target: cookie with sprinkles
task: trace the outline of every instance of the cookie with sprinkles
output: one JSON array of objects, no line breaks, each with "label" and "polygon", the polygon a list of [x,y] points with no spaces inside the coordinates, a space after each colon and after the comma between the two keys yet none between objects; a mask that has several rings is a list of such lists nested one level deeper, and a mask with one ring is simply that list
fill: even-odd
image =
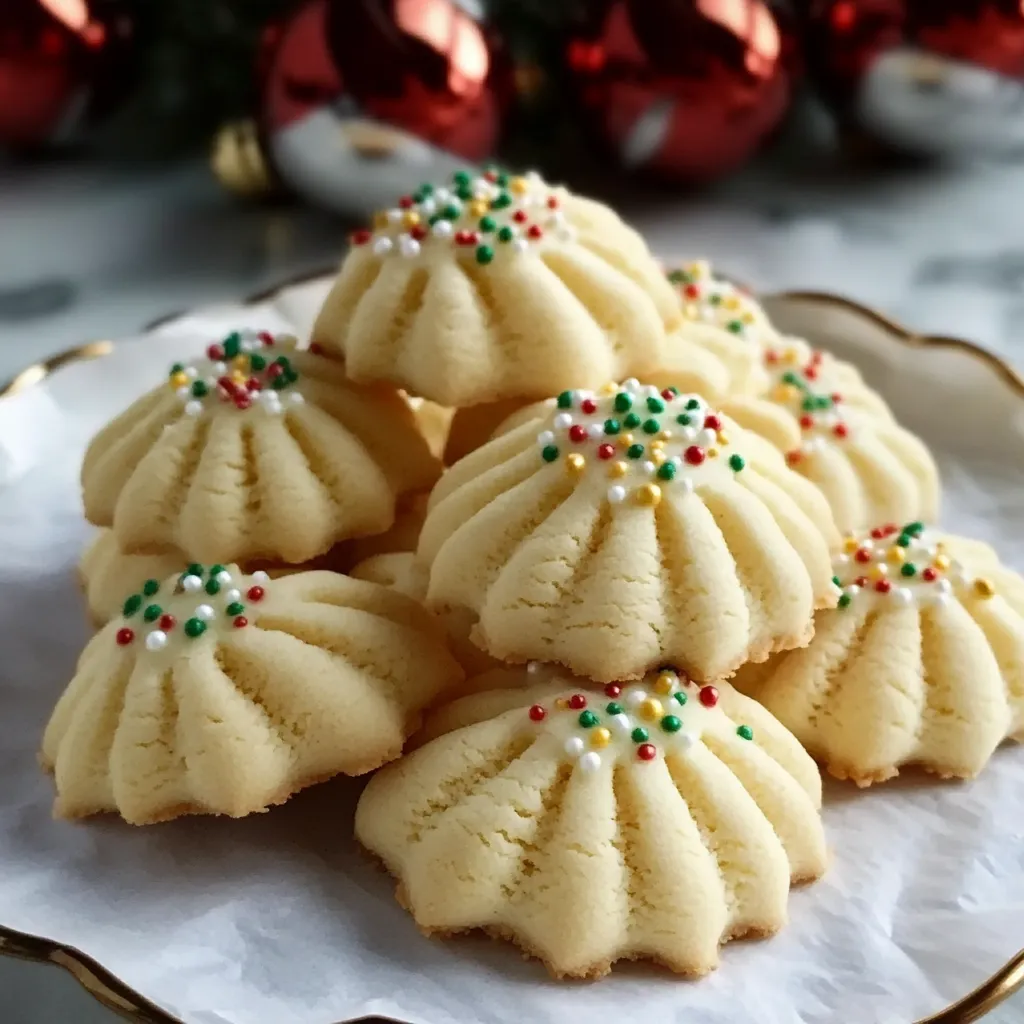
[{"label": "cookie with sprinkles", "polygon": [[939,502],[939,477],[933,458],[923,442],[897,423],[882,400],[861,381],[842,372],[839,361],[793,338],[765,350],[765,365],[771,380],[762,397],[729,396],[721,406],[734,421],[766,438],[784,452],[791,467],[819,487],[829,503],[839,529],[846,531],[860,529],[880,521],[935,517]]},{"label": "cookie with sprinkles", "polygon": [[984,545],[945,535],[914,521],[900,525],[889,523],[847,538],[834,557],[835,583],[842,589],[837,608],[816,614],[814,638],[807,648],[774,656],[766,664],[743,667],[734,679],[735,686],[762,702],[832,774],[864,786],[893,777],[905,766],[918,765],[943,777],[972,777],[983,769],[997,745],[1007,738],[1024,739],[1024,613],[1021,577],[1000,564]]},{"label": "cookie with sprinkles", "polygon": [[140,580],[124,600],[120,615],[91,639],[45,730],[41,760],[56,778],[56,815],[71,818],[111,811],[138,825],[194,814],[248,815],[283,801],[298,790],[338,774],[361,775],[398,756],[422,709],[463,678],[436,623],[414,600],[382,586],[319,570],[273,579],[264,573],[243,574],[235,565],[192,565],[168,578]]},{"label": "cookie with sprinkles", "polygon": [[530,401],[572,386],[594,386],[611,377],[645,372],[658,365],[667,332],[677,328],[682,318],[676,297],[640,236],[607,207],[545,182],[536,174],[512,175],[489,169],[484,172],[461,171],[442,184],[425,184],[376,216],[371,226],[354,234],[348,256],[314,326],[313,337],[327,351],[344,359],[350,377],[363,382],[383,380],[446,406],[466,406],[512,398]]},{"label": "cookie with sprinkles", "polygon": [[300,563],[316,557],[340,541],[388,531],[403,496],[428,489],[441,471],[406,400],[393,389],[352,384],[337,361],[292,347],[293,339],[241,330],[211,344],[202,358],[173,365],[165,382],[142,397],[99,432],[86,450],[81,476],[86,517],[97,526],[112,527],[123,552],[181,551],[187,559]]},{"label": "cookie with sprinkles", "polygon": [[423,932],[443,935],[480,928],[514,942],[558,977],[598,977],[620,959],[649,958],[683,975],[701,975],[717,966],[720,944],[742,935],[771,935],[784,925],[790,883],[820,878],[828,860],[820,817],[821,783],[816,767],[797,741],[765,710],[727,685],[700,686],[673,669],[661,669],[639,682],[618,682],[602,687],[555,677],[533,687],[483,692],[462,698],[431,716],[445,723],[425,726],[433,738],[371,779],[356,809],[356,837],[397,877],[401,900]]},{"label": "cookie with sprinkles", "polygon": [[604,681],[639,676],[657,664],[672,660],[697,677],[712,680],[728,675],[744,662],[808,641],[813,608],[836,603],[827,548],[838,538],[822,494],[791,470],[771,446],[728,422],[700,396],[628,381],[597,391],[566,391],[536,410],[538,414],[486,444],[452,467],[433,490],[417,554],[431,568],[427,604],[444,612],[461,611],[478,619],[470,638],[502,661],[556,661],[575,673]]}]

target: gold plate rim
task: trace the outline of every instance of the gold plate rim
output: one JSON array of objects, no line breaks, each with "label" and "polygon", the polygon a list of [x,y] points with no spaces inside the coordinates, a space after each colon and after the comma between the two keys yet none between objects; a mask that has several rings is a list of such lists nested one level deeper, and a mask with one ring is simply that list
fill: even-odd
[{"label": "gold plate rim", "polygon": [[[59,966],[70,973],[88,994],[124,1019],[147,1024],[184,1024],[180,1019],[157,1006],[94,959],[74,947],[46,938],[25,933],[0,924],[0,956]],[[828,292],[798,290],[777,293],[775,298],[812,302],[835,307],[871,320],[904,345],[919,348],[958,350],[988,366],[1019,395],[1024,398],[1024,377],[998,355],[968,340],[948,336],[919,334],[879,312],[847,298]],[[915,1024],[968,1024],[990,1012],[1024,986],[1024,949],[1019,951],[968,995]],[[0,399],[23,393],[66,366],[110,355],[116,347],[112,340],[98,340],[75,346],[24,368],[0,387]],[[333,274],[333,268],[328,267],[295,275],[275,285],[259,290],[243,300],[242,306],[251,306],[274,298],[284,290]],[[181,312],[165,315],[145,325],[144,334],[187,314]],[[394,1018],[356,1018],[336,1024],[353,1024],[358,1020],[394,1020]]]}]

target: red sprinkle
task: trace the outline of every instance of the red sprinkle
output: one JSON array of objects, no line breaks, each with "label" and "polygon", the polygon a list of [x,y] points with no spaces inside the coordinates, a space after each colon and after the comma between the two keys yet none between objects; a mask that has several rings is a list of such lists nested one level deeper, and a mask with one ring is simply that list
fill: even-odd
[{"label": "red sprinkle", "polygon": [[721,422],[718,416],[714,414],[709,414],[705,417],[704,424],[705,428],[717,431],[721,429]]},{"label": "red sprinkle", "polygon": [[765,354],[765,359],[766,363],[773,364],[777,363],[779,358],[779,354],[774,350],[768,350]]},{"label": "red sprinkle", "polygon": [[258,338],[265,346],[274,346],[274,336],[268,331],[262,331],[258,333]]},{"label": "red sprinkle", "polygon": [[427,229],[422,225],[417,225],[410,229],[410,234],[412,238],[418,241],[421,241],[427,237],[428,233]]},{"label": "red sprinkle", "polygon": [[873,539],[882,539],[886,535],[883,527],[876,527],[871,530],[870,535]]},{"label": "red sprinkle", "polygon": [[616,698],[620,696],[622,692],[622,685],[615,683],[610,683],[605,685],[604,692],[609,698]]},{"label": "red sprinkle", "polygon": [[866,586],[868,582],[867,577],[863,576],[857,576],[854,581],[855,585],[862,588]]},{"label": "red sprinkle", "polygon": [[666,400],[666,401],[670,401],[676,397],[678,393],[673,388],[669,387],[662,390],[661,393],[662,398]]},{"label": "red sprinkle", "polygon": [[587,414],[593,414],[597,408],[597,403],[592,399],[583,399],[581,403],[581,411]]},{"label": "red sprinkle", "polygon": [[587,699],[582,693],[574,693],[568,700],[569,707],[574,710],[581,710],[587,707]]},{"label": "red sprinkle", "polygon": [[248,624],[248,619],[242,615],[238,615],[233,621],[233,626],[236,628],[245,628]]},{"label": "red sprinkle", "polygon": [[243,392],[240,392],[234,395],[233,400],[234,403],[239,410],[244,410],[250,408],[252,403],[247,393]]},{"label": "red sprinkle", "polygon": [[800,426],[804,429],[810,429],[814,424],[813,416],[807,415],[802,415],[799,420]]},{"label": "red sprinkle", "polygon": [[262,390],[262,384],[257,378],[251,377],[246,381],[246,386],[249,391],[258,391]]},{"label": "red sprinkle", "polygon": [[684,289],[684,295],[688,298],[694,299],[700,296],[700,289],[698,285],[690,283]]},{"label": "red sprinkle", "polygon": [[280,376],[284,373],[284,366],[275,362],[268,367],[266,371],[266,376],[270,379],[274,379]]},{"label": "red sprinkle", "polygon": [[922,578],[927,581],[930,582],[934,581],[938,575],[937,571],[933,567],[929,567],[922,571]]},{"label": "red sprinkle", "polygon": [[831,398],[834,404],[840,404],[843,400],[843,396],[837,392],[832,392]]},{"label": "red sprinkle", "polygon": [[161,615],[158,622],[159,628],[165,632],[172,630],[176,624],[176,619],[173,615],[164,613],[166,614]]},{"label": "red sprinkle", "polygon": [[221,361],[224,357],[224,352],[222,347],[217,344],[211,344],[207,349],[207,357],[214,361]]},{"label": "red sprinkle", "polygon": [[607,443],[602,443],[597,450],[598,459],[607,460],[613,458],[616,451],[614,445]]},{"label": "red sprinkle", "polygon": [[639,759],[646,761],[650,761],[656,758],[657,750],[653,744],[647,743],[642,743],[637,749],[637,755]]},{"label": "red sprinkle", "polygon": [[236,386],[233,380],[226,376],[223,376],[218,379],[217,383],[218,387],[224,390],[229,395],[233,395],[236,389]]},{"label": "red sprinkle", "polygon": [[588,439],[588,433],[586,428],[578,423],[569,428],[568,435],[571,441],[575,443],[581,443]]},{"label": "red sprinkle", "polygon": [[116,643],[121,646],[126,646],[132,643],[134,639],[134,631],[126,626],[117,631],[116,636]]},{"label": "red sprinkle", "polygon": [[891,582],[887,579],[880,579],[875,584],[875,590],[881,593],[888,593],[891,589]]},{"label": "red sprinkle", "polygon": [[499,176],[493,171],[487,171],[484,176],[486,180],[492,183],[496,182]]},{"label": "red sprinkle", "polygon": [[706,454],[703,448],[694,445],[686,448],[684,452],[684,457],[687,463],[694,465],[700,465],[705,460]]},{"label": "red sprinkle", "polygon": [[553,210],[559,208],[559,201],[557,197],[552,196],[547,199],[547,207]]},{"label": "red sprinkle", "polygon": [[367,229],[360,229],[352,233],[351,237],[351,241],[353,245],[361,246],[367,244],[372,237],[372,232]]},{"label": "red sprinkle", "polygon": [[398,199],[398,206],[403,209],[409,209],[415,204],[411,195],[405,195]]},{"label": "red sprinkle", "polygon": [[815,350],[812,354],[810,362],[811,362],[811,365],[815,365],[820,364],[823,358],[823,352],[819,350]]},{"label": "red sprinkle", "polygon": [[543,231],[539,225],[534,224],[529,227],[527,231],[527,236],[531,239],[537,240],[543,236]]},{"label": "red sprinkle", "polygon": [[816,368],[812,365],[805,368],[804,373],[805,377],[810,380],[814,380],[817,379],[818,373]]},{"label": "red sprinkle", "polygon": [[719,694],[717,688],[710,685],[700,687],[698,696],[701,704],[707,707],[715,707],[719,698]]},{"label": "red sprinkle", "polygon": [[529,717],[532,721],[537,722],[543,721],[547,713],[545,708],[538,704],[534,704],[529,709]]},{"label": "red sprinkle", "polygon": [[797,464],[802,460],[803,456],[802,452],[799,450],[792,450],[786,454],[786,459],[788,464],[793,465]]},{"label": "red sprinkle", "polygon": [[837,437],[844,438],[848,436],[848,426],[844,423],[838,423],[833,428],[833,432]]},{"label": "red sprinkle", "polygon": [[254,584],[247,592],[247,596],[250,601],[257,602],[261,600],[265,595],[265,591],[263,587]]},{"label": "red sprinkle", "polygon": [[525,210],[516,210],[512,216],[513,221],[521,224],[526,222],[528,218],[528,215]]},{"label": "red sprinkle", "polygon": [[867,563],[871,561],[871,552],[863,547],[856,550],[854,556],[855,560],[860,563]]},{"label": "red sprinkle", "polygon": [[886,536],[891,535],[899,531],[899,527],[896,523],[890,523],[885,525],[884,530]]}]

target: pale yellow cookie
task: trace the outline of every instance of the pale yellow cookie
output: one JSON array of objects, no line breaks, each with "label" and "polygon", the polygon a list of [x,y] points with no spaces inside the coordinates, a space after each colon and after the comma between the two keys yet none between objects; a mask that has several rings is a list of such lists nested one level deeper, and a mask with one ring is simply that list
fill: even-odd
[{"label": "pale yellow cookie", "polygon": [[819,813],[822,786],[816,767],[794,738],[761,707],[727,685],[699,687],[665,670],[637,684],[578,687],[573,682],[466,697],[449,714],[448,729],[371,779],[357,807],[355,829],[359,841],[382,860],[398,881],[397,896],[426,934],[445,935],[478,928],[510,940],[543,962],[556,977],[598,977],[620,959],[652,959],[683,975],[701,975],[717,966],[720,945],[736,937],[771,935],[784,925],[790,883],[817,879],[826,868],[826,849]]},{"label": "pale yellow cookie", "polygon": [[460,173],[445,186],[426,186],[376,218],[373,229],[359,232],[315,324],[312,336],[325,350],[343,358],[349,375],[356,381],[387,381],[446,406],[463,406],[513,397],[529,401],[571,386],[595,386],[608,378],[653,369],[661,359],[666,333],[680,323],[678,302],[642,239],[609,208],[546,183],[535,174],[513,177]]},{"label": "pale yellow cookie", "polygon": [[441,610],[467,612],[479,618],[471,638],[502,661],[556,661],[575,673],[600,680],[635,677],[668,660],[701,679],[723,678],[748,660],[763,660],[773,651],[808,642],[814,608],[834,604],[837,594],[831,581],[829,543],[838,538],[821,492],[787,468],[781,456],[762,440],[727,424],[698,396],[672,394],[629,381],[599,393],[565,392],[542,415],[491,441],[451,468],[433,491],[417,554],[431,567],[427,604]]},{"label": "pale yellow cookie", "polygon": [[[1024,738],[1024,614],[1019,599],[1023,580],[984,557],[975,565],[970,555],[985,550],[969,542],[935,533],[918,522],[902,527],[886,526],[847,540],[835,561],[836,577],[843,589],[838,608],[817,613],[814,638],[808,648],[777,655],[763,665],[743,667],[735,678],[736,686],[758,699],[786,725],[831,774],[867,785],[893,777],[905,765],[919,765],[943,777],[972,777],[984,767],[996,746],[1007,737]],[[1005,599],[995,578],[1012,577],[1011,599]]]},{"label": "pale yellow cookie", "polygon": [[242,816],[284,801],[294,792],[337,774],[360,775],[399,755],[406,737],[417,727],[420,710],[462,681],[462,671],[448,652],[442,632],[417,602],[381,586],[323,571],[305,572],[272,581],[265,573],[243,574],[235,567],[215,565],[145,584],[124,603],[123,616],[109,623],[85,647],[75,675],[55,709],[43,737],[42,762],[56,776],[56,815],[73,818],[114,810],[132,824],[144,824],[198,812]]},{"label": "pale yellow cookie", "polygon": [[724,412],[741,425],[760,434],[785,453],[791,467],[819,487],[829,503],[838,527],[844,531],[868,529],[879,522],[933,519],[938,512],[940,481],[933,458],[924,443],[897,423],[879,396],[864,385],[853,368],[796,339],[788,339],[764,352],[772,382],[761,397],[732,396],[721,403]]},{"label": "pale yellow cookie", "polygon": [[86,517],[97,526],[112,526],[122,549],[129,552],[176,549],[196,561],[278,561],[298,564],[323,553],[341,540],[380,533],[391,528],[400,497],[430,487],[441,469],[417,427],[413,411],[396,391],[352,385],[336,362],[312,353],[291,350],[292,339],[238,331],[209,349],[205,360],[173,366],[167,382],[141,398],[98,433],[87,450],[81,472]]}]

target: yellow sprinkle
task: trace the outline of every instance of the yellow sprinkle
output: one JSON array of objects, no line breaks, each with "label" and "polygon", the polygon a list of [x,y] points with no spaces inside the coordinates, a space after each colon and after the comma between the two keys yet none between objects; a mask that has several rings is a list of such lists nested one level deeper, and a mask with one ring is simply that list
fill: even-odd
[{"label": "yellow sprinkle", "polygon": [[641,703],[640,708],[640,712],[641,716],[648,720],[654,720],[662,717],[664,712],[662,702],[655,698],[648,698]]},{"label": "yellow sprinkle", "polygon": [[378,229],[386,228],[389,224],[389,220],[387,212],[382,210],[377,212],[373,216],[373,226]]},{"label": "yellow sprinkle", "polygon": [[736,310],[739,306],[739,300],[734,295],[723,299],[722,306],[728,310]]},{"label": "yellow sprinkle", "polygon": [[843,542],[844,550],[849,553],[856,551],[859,547],[859,543],[857,538],[852,536],[847,536]]},{"label": "yellow sprinkle", "polygon": [[655,507],[660,504],[662,497],[662,492],[660,487],[655,484],[645,484],[637,489],[635,493],[635,503],[645,506]]},{"label": "yellow sprinkle", "polygon": [[654,684],[654,689],[659,693],[663,695],[668,695],[672,693],[678,681],[678,677],[673,673],[663,672],[657,678]]},{"label": "yellow sprinkle", "polygon": [[977,594],[984,598],[989,598],[994,596],[996,592],[995,588],[992,582],[985,578],[977,578],[974,582],[974,589]]},{"label": "yellow sprinkle", "polygon": [[566,466],[569,471],[575,474],[579,474],[583,472],[586,466],[586,460],[584,456],[578,453],[571,453],[566,456]]},{"label": "yellow sprinkle", "polygon": [[887,564],[883,563],[877,563],[872,568],[869,574],[870,578],[878,580],[886,578],[889,573],[889,568]]},{"label": "yellow sprinkle", "polygon": [[653,451],[659,451],[663,450],[664,446],[664,440],[653,440],[650,445],[650,449]]},{"label": "yellow sprinkle", "polygon": [[406,212],[405,212],[402,218],[403,225],[408,228],[416,227],[421,222],[420,214],[415,211],[411,210]]},{"label": "yellow sprinkle", "polygon": [[719,454],[718,448],[713,447],[709,447],[706,453],[708,458],[717,458]]},{"label": "yellow sprinkle", "polygon": [[618,385],[614,382],[608,382],[600,388],[600,394],[607,395],[615,394],[618,390]]},{"label": "yellow sprinkle", "polygon": [[482,217],[489,211],[489,204],[486,200],[478,199],[471,202],[468,207],[470,214],[476,217]]},{"label": "yellow sprinkle", "polygon": [[516,194],[523,194],[527,192],[529,185],[525,178],[519,177],[515,177],[510,181],[509,186],[510,191]]},{"label": "yellow sprinkle", "polygon": [[611,733],[607,728],[599,727],[592,731],[591,736],[591,746],[598,749],[606,747],[611,739]]},{"label": "yellow sprinkle", "polygon": [[741,321],[746,324],[750,324],[754,323],[755,319],[752,313],[747,312],[741,315]]},{"label": "yellow sprinkle", "polygon": [[627,448],[634,443],[634,436],[630,433],[629,433],[619,435],[616,444],[621,448]]},{"label": "yellow sprinkle", "polygon": [[784,351],[783,356],[784,361],[791,364],[797,362],[799,358],[799,354],[797,349],[790,347]]},{"label": "yellow sprinkle", "polygon": [[673,437],[672,431],[667,429],[662,431],[656,436],[656,440],[662,442],[669,440]]},{"label": "yellow sprinkle", "polygon": [[568,699],[563,697],[558,697],[555,702],[556,706],[560,710],[567,710],[569,706]]},{"label": "yellow sprinkle", "polygon": [[658,466],[662,465],[667,459],[666,453],[661,449],[656,449],[651,451],[650,456],[652,462]]},{"label": "yellow sprinkle", "polygon": [[684,306],[684,316],[691,321],[697,319],[699,312],[698,308],[694,303],[689,303]]},{"label": "yellow sprinkle", "polygon": [[728,444],[730,439],[728,433],[725,431],[719,431],[717,435],[717,440],[720,445],[724,445]]},{"label": "yellow sprinkle", "polygon": [[241,371],[247,370],[249,365],[248,362],[249,357],[246,355],[239,354],[232,359],[232,366]]},{"label": "yellow sprinkle", "polygon": [[246,376],[242,371],[238,370],[233,370],[230,376],[232,380],[236,383],[240,384],[246,382]]},{"label": "yellow sprinkle", "polygon": [[898,545],[894,545],[887,550],[887,557],[890,562],[897,564],[903,563],[906,559],[906,550]]},{"label": "yellow sprinkle", "polygon": [[950,569],[951,560],[947,555],[939,554],[933,560],[934,567],[944,571]]},{"label": "yellow sprinkle", "polygon": [[612,478],[620,478],[626,475],[628,471],[628,464],[624,461],[619,460],[610,464],[608,468],[608,476]]},{"label": "yellow sprinkle", "polygon": [[790,401],[795,395],[796,389],[791,385],[785,384],[781,384],[773,389],[771,397],[774,401],[782,403]]},{"label": "yellow sprinkle", "polygon": [[188,376],[183,372],[177,372],[170,377],[170,385],[176,388],[186,386],[189,382]]}]

